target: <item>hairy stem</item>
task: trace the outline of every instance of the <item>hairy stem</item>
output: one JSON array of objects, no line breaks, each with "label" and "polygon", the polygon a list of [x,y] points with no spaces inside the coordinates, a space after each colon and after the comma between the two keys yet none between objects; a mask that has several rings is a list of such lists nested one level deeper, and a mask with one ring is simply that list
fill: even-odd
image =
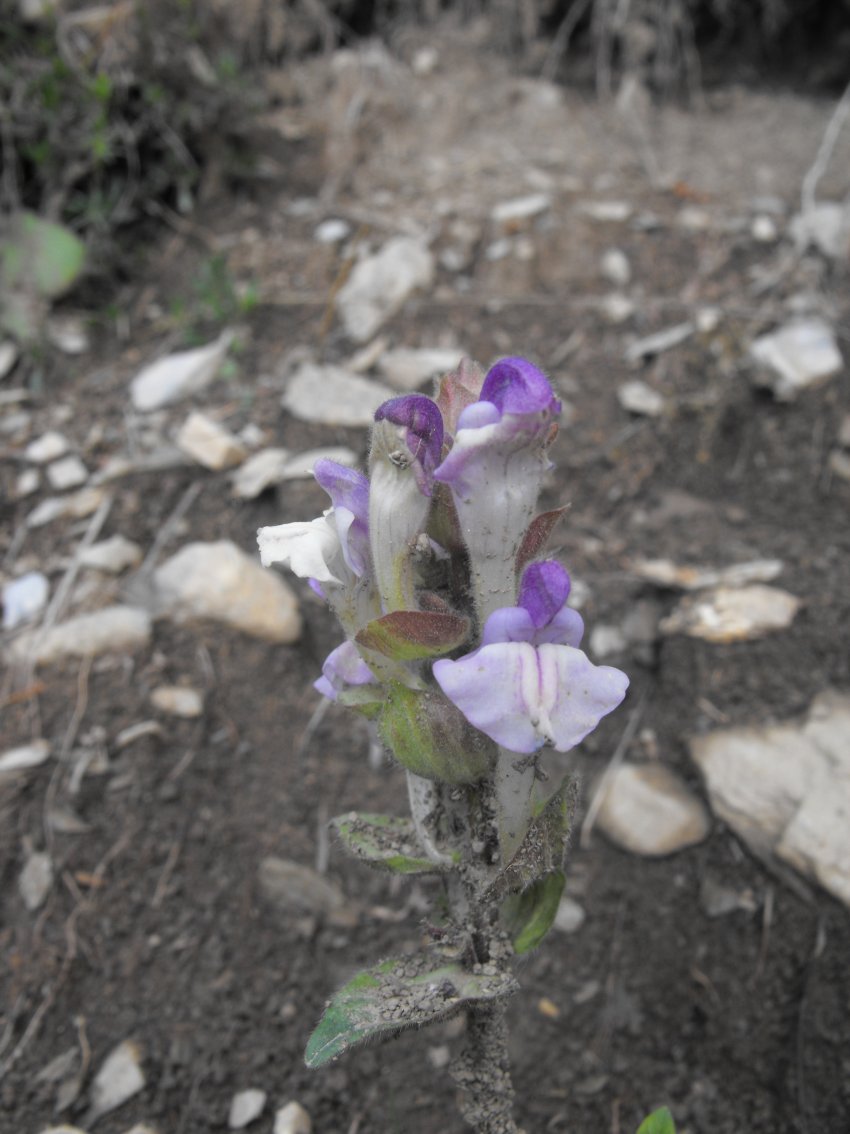
[{"label": "hairy stem", "polygon": [[464,1118],[478,1134],[521,1134],[512,1117],[514,1091],[510,1074],[504,1004],[497,1002],[492,1004],[477,1004],[469,1009],[466,1044],[450,1069],[451,1076],[461,1089],[460,1109]]}]

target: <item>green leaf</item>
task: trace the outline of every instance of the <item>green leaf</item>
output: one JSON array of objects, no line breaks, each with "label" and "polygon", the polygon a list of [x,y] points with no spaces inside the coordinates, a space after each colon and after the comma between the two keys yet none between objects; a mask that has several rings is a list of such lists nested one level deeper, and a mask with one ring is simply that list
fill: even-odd
[{"label": "green leaf", "polygon": [[412,820],[381,815],[351,812],[330,821],[345,847],[353,856],[378,868],[401,874],[426,874],[443,872],[446,868],[434,862],[423,854],[419,845]]},{"label": "green leaf", "polygon": [[469,620],[457,614],[416,610],[400,610],[391,612],[368,623],[356,636],[356,640],[362,647],[376,651],[394,660],[409,661],[442,656],[461,646],[468,638],[470,630]]},{"label": "green leaf", "polygon": [[9,236],[0,247],[0,276],[8,288],[33,288],[42,297],[50,299],[57,298],[69,289],[81,273],[85,258],[85,245],[68,229],[61,225],[45,220],[30,212],[22,211],[12,221]]},{"label": "green leaf", "polygon": [[671,1111],[665,1106],[655,1111],[644,1120],[639,1127],[636,1134],[677,1134]]},{"label": "green leaf", "polygon": [[576,803],[576,783],[568,775],[531,820],[524,838],[508,863],[491,884],[487,896],[493,900],[509,893],[522,892],[543,876],[554,871],[561,871]]},{"label": "green leaf", "polygon": [[424,778],[455,784],[474,783],[487,775],[496,749],[490,740],[471,726],[461,712],[438,691],[410,689],[395,681],[388,686],[386,703],[382,710],[378,725],[381,740],[405,768]]},{"label": "green leaf", "polygon": [[512,938],[514,950],[519,956],[538,946],[551,928],[554,922],[565,883],[565,874],[560,870],[552,872],[537,880],[521,893],[509,895],[502,906],[501,913],[502,919]]},{"label": "green leaf", "polygon": [[441,963],[431,956],[392,959],[359,974],[334,995],[310,1038],[305,1054],[305,1062],[310,1069],[320,1067],[357,1044],[374,1037],[394,1034],[407,1028],[418,1027],[452,1015],[469,1002],[502,998],[515,992],[518,986],[514,977],[508,972],[474,973],[455,963]]}]

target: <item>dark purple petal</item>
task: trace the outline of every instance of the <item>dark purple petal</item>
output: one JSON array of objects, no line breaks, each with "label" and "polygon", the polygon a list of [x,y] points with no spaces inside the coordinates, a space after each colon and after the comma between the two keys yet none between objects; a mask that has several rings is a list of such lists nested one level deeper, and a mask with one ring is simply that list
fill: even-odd
[{"label": "dark purple petal", "polygon": [[549,560],[530,564],[523,573],[519,591],[518,605],[528,611],[534,625],[538,630],[547,625],[566,603],[571,587],[570,579],[566,570],[556,561]]},{"label": "dark purple petal", "polygon": [[504,414],[522,414],[537,413],[548,410],[554,413],[560,412],[560,403],[555,397],[548,379],[530,362],[522,358],[514,357],[500,360],[488,372],[481,391],[480,400],[491,402]]},{"label": "dark purple petal", "polygon": [[415,462],[419,464],[429,479],[440,460],[443,441],[443,420],[437,405],[427,396],[414,394],[397,397],[382,404],[375,413],[376,423],[385,420],[405,429],[404,440]]},{"label": "dark purple petal", "polygon": [[351,512],[357,520],[364,524],[368,521],[369,484],[367,476],[357,470],[322,457],[316,463],[314,469],[314,478],[330,497],[334,508],[344,508]]}]

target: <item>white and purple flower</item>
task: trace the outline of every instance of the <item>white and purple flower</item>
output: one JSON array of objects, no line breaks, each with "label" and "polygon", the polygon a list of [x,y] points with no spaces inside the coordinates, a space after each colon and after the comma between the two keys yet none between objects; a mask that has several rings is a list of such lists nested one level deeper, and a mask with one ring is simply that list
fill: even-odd
[{"label": "white and purple flower", "polygon": [[624,698],[628,684],[627,676],[613,667],[594,665],[578,647],[584,630],[581,616],[566,605],[570,584],[568,573],[555,561],[531,564],[523,573],[517,607],[499,608],[487,618],[480,648],[457,660],[443,659],[434,662],[433,676],[445,694],[474,726],[510,751],[531,754],[547,743],[562,753],[574,748]]}]

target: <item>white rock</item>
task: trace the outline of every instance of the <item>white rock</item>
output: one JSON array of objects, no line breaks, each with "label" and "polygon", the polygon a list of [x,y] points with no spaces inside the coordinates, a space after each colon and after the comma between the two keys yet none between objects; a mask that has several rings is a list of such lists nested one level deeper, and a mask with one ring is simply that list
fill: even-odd
[{"label": "white rock", "polygon": [[491,218],[495,223],[508,227],[512,227],[522,222],[535,218],[550,209],[552,204],[551,197],[544,193],[536,193],[502,202],[493,207],[491,211]]},{"label": "white rock", "polygon": [[46,762],[50,754],[50,746],[47,740],[40,739],[28,744],[9,749],[0,754],[0,778],[14,776],[21,772],[41,765]]},{"label": "white rock", "polygon": [[676,223],[679,227],[689,231],[704,231],[712,227],[714,220],[708,211],[698,206],[692,205],[684,205],[676,216]]},{"label": "white rock", "polygon": [[553,925],[556,930],[568,935],[577,932],[581,927],[586,919],[585,911],[578,903],[565,894],[560,900]]},{"label": "white rock", "polygon": [[105,494],[102,488],[86,487],[62,497],[48,497],[42,500],[28,516],[26,522],[28,527],[37,528],[61,518],[82,519],[94,513],[104,500]]},{"label": "white rock", "polygon": [[76,488],[86,483],[89,474],[85,465],[77,455],[69,455],[50,464],[47,469],[47,478],[52,488],[57,491],[64,491],[72,488]]},{"label": "white rock", "polygon": [[216,377],[233,337],[232,332],[226,330],[217,340],[203,347],[175,353],[160,359],[146,367],[131,382],[131,395],[133,406],[141,412],[149,412],[172,404],[201,391]]},{"label": "white rock", "polygon": [[143,1089],[146,1083],[141,1064],[141,1052],[139,1047],[133,1040],[125,1040],[110,1052],[95,1077],[90,1092],[91,1106],[86,1118],[86,1125],[92,1124],[100,1117],[118,1108]]},{"label": "white rock", "polygon": [[660,631],[665,634],[682,633],[714,643],[728,643],[759,638],[768,633],[784,629],[791,624],[801,604],[800,599],[781,589],[758,584],[734,588],[719,587],[699,595],[685,597],[670,615],[660,623]]},{"label": "white rock", "polygon": [[820,318],[793,321],[776,332],[760,337],[751,344],[750,353],[753,360],[766,370],[757,373],[756,382],[769,387],[779,401],[792,401],[801,390],[824,381],[842,370],[843,360],[830,326]]},{"label": "white rock", "polygon": [[422,78],[427,77],[434,73],[439,63],[439,53],[435,47],[428,45],[416,49],[411,60],[411,69],[416,76]]},{"label": "white rock", "polygon": [[20,473],[16,481],[15,493],[16,499],[21,499],[33,494],[39,487],[41,478],[39,472],[35,469],[27,469]]},{"label": "white rock", "polygon": [[695,331],[694,323],[686,322],[666,329],[638,340],[629,345],[624,353],[625,360],[630,364],[635,364],[646,358],[666,351],[686,341]]},{"label": "white rock", "polygon": [[636,308],[635,302],[627,296],[615,292],[608,295],[599,300],[598,307],[600,312],[607,322],[615,325],[626,321],[634,315]]},{"label": "white rock", "polygon": [[45,607],[49,594],[49,583],[46,577],[39,572],[29,572],[6,584],[2,590],[3,620],[3,628],[8,631],[33,620]]},{"label": "white rock", "polygon": [[607,201],[589,201],[581,202],[578,206],[579,210],[593,220],[601,222],[624,222],[632,215],[633,209],[630,203],[624,201],[611,200]]},{"label": "white rock", "polygon": [[695,318],[696,330],[701,334],[708,335],[716,331],[720,324],[722,317],[722,312],[718,307],[709,306],[700,308],[696,313]]},{"label": "white rock", "polygon": [[180,622],[195,619],[209,619],[220,622],[257,637],[276,642],[289,643],[296,641],[301,634],[301,619],[295,594],[279,575],[262,567],[233,543],[225,540],[211,543],[196,542],[185,546],[155,571],[154,582],[158,612]]},{"label": "white rock", "polygon": [[64,436],[56,431],[48,431],[40,437],[29,443],[24,451],[24,458],[36,464],[45,464],[65,455],[69,448],[69,442]]},{"label": "white rock", "polygon": [[288,460],[284,469],[283,480],[305,479],[311,477],[316,463],[319,459],[327,459],[346,466],[355,467],[358,462],[358,455],[350,448],[339,446],[337,447],[326,447],[309,450],[294,455]]},{"label": "white rock", "polygon": [[665,400],[663,396],[643,381],[636,379],[627,382],[620,386],[617,393],[618,400],[622,408],[633,414],[652,417],[660,416],[664,412]]},{"label": "white rock", "polygon": [[19,877],[18,885],[21,896],[27,909],[32,912],[40,908],[43,904],[53,884],[54,874],[52,861],[49,854],[42,852],[34,852],[29,855]]},{"label": "white rock", "polygon": [[506,258],[511,252],[513,248],[513,242],[508,237],[502,237],[488,244],[484,251],[484,256],[490,262],[496,262]]},{"label": "white rock", "polygon": [[78,559],[82,566],[111,574],[119,574],[129,568],[138,566],[142,559],[142,549],[138,544],[117,533],[116,535],[93,544],[79,552]]},{"label": "white rock", "polygon": [[718,730],[690,740],[690,753],[702,772],[715,812],[760,853],[772,851],[850,906],[850,697],[828,690],[816,698],[804,723]]},{"label": "white rock", "polygon": [[751,235],[757,242],[766,243],[773,243],[778,237],[778,230],[775,222],[771,217],[762,214],[754,217],[751,227]]},{"label": "white rock", "polygon": [[718,586],[737,587],[752,583],[769,583],[780,575],[784,568],[783,561],[775,559],[752,560],[722,568],[680,566],[669,560],[648,560],[638,559],[631,562],[630,569],[636,575],[661,587],[674,588],[692,591]]},{"label": "white rock", "polygon": [[253,1087],[239,1092],[234,1096],[231,1102],[228,1119],[228,1125],[231,1130],[243,1129],[257,1119],[262,1113],[266,1105],[267,1095],[265,1091]]},{"label": "white rock", "polygon": [[238,438],[220,424],[201,411],[193,411],[181,427],[176,439],[178,448],[202,466],[215,471],[231,468],[244,460],[247,455],[246,450]]},{"label": "white rock", "polygon": [[0,341],[0,380],[4,379],[12,370],[18,359],[18,351],[16,345],[10,340]]},{"label": "white rock", "polygon": [[622,764],[614,772],[607,785],[597,819],[598,825],[614,843],[633,853],[652,857],[670,854],[703,841],[711,828],[709,817],[701,802],[674,773],[663,765],[655,763],[643,765]]},{"label": "white rock", "polygon": [[13,661],[22,662],[32,658],[36,663],[47,664],[69,657],[93,656],[111,652],[120,653],[133,651],[148,644],[151,633],[151,620],[147,612],[134,607],[116,605],[72,618],[50,629],[45,633],[38,629],[24,633],[11,644],[8,653]]},{"label": "white rock", "polygon": [[425,242],[403,235],[390,240],[378,253],[359,262],[353,270],[349,279],[337,294],[336,307],[349,338],[361,344],[371,338],[390,317],[397,312],[405,301],[416,290],[430,287],[433,279],[434,260]]},{"label": "white rock", "polygon": [[385,353],[378,362],[378,369],[389,384],[399,391],[414,391],[432,378],[439,377],[456,368],[464,352],[454,348],[442,348],[420,349],[399,348]]},{"label": "white rock", "polygon": [[312,1134],[312,1124],[309,1114],[298,1102],[293,1101],[288,1103],[276,1112],[274,1121],[273,1134]]},{"label": "white rock", "polygon": [[791,220],[790,233],[798,248],[803,252],[809,247],[814,247],[827,257],[834,259],[846,259],[850,254],[850,206],[836,202],[820,202],[797,215]]},{"label": "white rock", "polygon": [[600,262],[600,269],[603,277],[615,285],[622,287],[627,286],[631,279],[631,268],[628,258],[620,248],[610,248],[602,256]]},{"label": "white rock", "polygon": [[90,340],[83,320],[77,316],[68,316],[62,317],[54,316],[49,319],[47,325],[47,335],[50,342],[65,354],[75,356],[86,352],[90,347]]},{"label": "white rock", "polygon": [[297,914],[329,914],[342,909],[346,902],[343,893],[336,884],[309,867],[275,856],[268,856],[260,862],[258,874],[259,887],[266,900],[286,913]]},{"label": "white rock", "polygon": [[301,420],[343,426],[367,426],[372,424],[374,412],[382,402],[394,396],[396,392],[383,384],[351,373],[339,366],[304,362],[290,379],[282,400],[284,409]]},{"label": "white rock", "polygon": [[232,491],[234,496],[241,499],[254,499],[267,489],[283,481],[284,470],[290,458],[290,452],[283,448],[266,448],[252,455],[232,475]]},{"label": "white rock", "polygon": [[196,689],[184,686],[159,686],[150,693],[150,701],[155,708],[164,713],[184,718],[197,718],[202,714],[204,701],[202,693]]},{"label": "white rock", "polygon": [[624,652],[627,644],[624,634],[619,628],[615,626],[599,623],[594,626],[589,639],[590,652],[595,657],[601,659]]},{"label": "white rock", "polygon": [[320,244],[331,244],[338,243],[347,238],[352,230],[350,224],[344,220],[337,218],[332,218],[321,222],[314,231],[314,239]]}]

